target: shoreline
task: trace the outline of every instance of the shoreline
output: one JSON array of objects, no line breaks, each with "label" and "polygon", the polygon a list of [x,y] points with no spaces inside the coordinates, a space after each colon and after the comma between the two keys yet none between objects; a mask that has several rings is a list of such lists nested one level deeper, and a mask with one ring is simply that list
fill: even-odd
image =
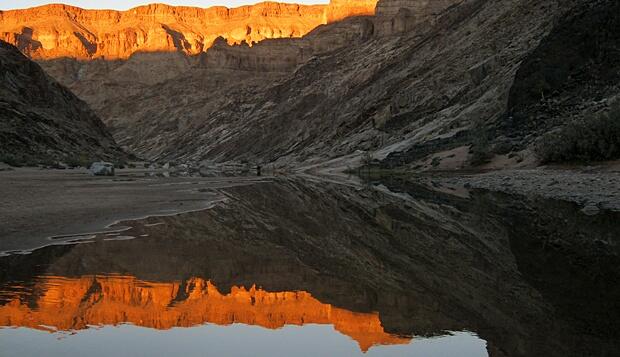
[{"label": "shoreline", "polygon": [[[24,254],[49,245],[72,243],[79,239],[97,234],[110,234],[129,227],[123,222],[131,222],[159,216],[171,216],[208,209],[226,198],[218,189],[239,185],[254,184],[272,180],[268,177],[147,177],[144,170],[129,169],[119,170],[117,177],[92,177],[84,170],[44,170],[28,168],[19,168],[9,171],[0,172],[0,194],[4,199],[0,204],[0,255],[13,254]],[[595,215],[604,210],[620,212],[620,169],[603,169],[599,168],[553,168],[515,169],[485,172],[432,172],[418,173],[396,172],[382,172],[380,176],[405,177],[417,176],[435,186],[460,187],[454,194],[471,189],[480,189],[509,194],[572,202],[578,204],[585,215]],[[344,185],[348,181],[357,186],[361,184],[359,180],[353,180],[349,177],[339,176],[337,182]],[[330,179],[319,174],[310,176],[317,178]],[[309,173],[303,172],[302,178]]]},{"label": "shoreline", "polygon": [[459,176],[443,177],[437,180],[444,184],[463,186],[467,188],[482,189],[492,191],[525,196],[566,201],[575,203],[582,207],[583,212],[590,215],[596,214],[601,210],[620,211],[620,172],[612,171],[588,171],[568,169],[539,169],[505,170],[476,174],[471,174]]},{"label": "shoreline", "polygon": [[145,176],[145,171],[130,169],[118,170],[116,177],[94,177],[84,169],[68,170],[44,170],[29,168],[18,168],[13,170],[0,172],[0,196],[4,198],[0,203],[0,252],[13,254],[24,253],[52,244],[61,244],[81,236],[88,236],[98,233],[108,234],[121,229],[120,224],[156,216],[169,216],[207,209],[226,198],[217,191],[222,188],[263,182],[270,178],[246,177],[172,177],[166,178]]}]

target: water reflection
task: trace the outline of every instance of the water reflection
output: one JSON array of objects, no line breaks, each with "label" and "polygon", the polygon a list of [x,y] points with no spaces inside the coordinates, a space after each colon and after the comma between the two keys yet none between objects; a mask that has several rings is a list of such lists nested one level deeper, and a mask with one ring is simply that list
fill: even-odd
[{"label": "water reflection", "polygon": [[[223,189],[221,193],[230,199],[209,210],[170,217],[155,217],[133,223],[123,236],[137,239],[114,240],[102,234],[84,244],[51,246],[27,254],[0,258],[0,325],[28,327],[0,331],[0,341],[17,349],[24,338],[35,339],[52,350],[58,347],[31,328],[73,331],[84,337],[63,339],[62,344],[77,348],[87,340],[94,344],[116,333],[108,328],[80,330],[91,325],[119,325],[140,334],[144,326],[175,344],[198,331],[210,334],[235,333],[240,340],[265,333],[242,329],[239,324],[278,334],[278,349],[302,344],[308,355],[351,355],[336,339],[341,338],[353,342],[357,352],[409,355],[429,342],[434,352],[450,356],[464,356],[465,346],[476,346],[469,355],[514,356],[611,356],[618,350],[619,282],[618,236],[620,216],[608,213],[589,218],[567,203],[532,200],[430,184],[426,186],[392,178],[361,187],[318,182],[284,180]],[[303,337],[323,341],[307,345],[295,339]],[[448,349],[455,337],[462,349]],[[467,333],[452,335],[445,331],[474,331],[477,335]]]},{"label": "water reflection", "polygon": [[286,326],[276,330],[266,329],[249,325],[235,324],[224,327],[208,324],[192,328],[174,328],[170,330],[160,330],[143,328],[127,325],[84,330],[74,335],[61,337],[40,331],[21,328],[6,330],[0,336],[0,344],[4,348],[11,347],[11,351],[16,351],[15,355],[34,356],[117,356],[121,357],[148,356],[276,356],[362,356],[367,357],[384,356],[422,356],[426,357],[443,356],[486,357],[485,342],[470,333],[460,332],[429,339],[417,339],[410,344],[375,347],[362,354],[354,341],[334,331],[332,327],[323,325]]},{"label": "water reflection", "polygon": [[[193,278],[182,282],[162,283],[142,281],[131,276],[91,276],[72,278],[48,276],[34,279],[34,289],[38,292],[29,296],[35,301],[22,301],[18,292],[13,296],[4,295],[5,303],[0,308],[0,325],[25,327],[53,331],[72,331],[84,329],[91,326],[116,325],[130,323],[137,326],[159,329],[169,329],[175,327],[190,327],[204,324],[229,325],[236,323],[259,326],[270,329],[276,329],[289,325],[319,324],[332,326],[338,332],[356,341],[361,351],[365,352],[375,345],[409,344],[411,337],[401,337],[384,333],[377,313],[356,313],[322,303],[306,291],[269,292],[253,286],[249,289],[234,286],[227,294],[222,294],[212,282],[199,278]],[[19,292],[24,290],[22,286],[13,286],[11,290]]]}]

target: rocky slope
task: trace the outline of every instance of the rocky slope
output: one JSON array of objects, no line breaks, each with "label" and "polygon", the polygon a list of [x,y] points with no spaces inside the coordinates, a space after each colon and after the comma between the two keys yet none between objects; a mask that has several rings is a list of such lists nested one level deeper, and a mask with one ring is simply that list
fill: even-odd
[{"label": "rocky slope", "polygon": [[620,99],[620,9],[620,3],[611,1],[590,1],[579,5],[549,33],[523,62],[518,71],[508,99],[507,114],[497,132],[510,137],[533,136],[562,125],[571,119],[591,116],[600,111],[608,109],[612,103]]},{"label": "rocky slope", "polygon": [[91,111],[87,105],[68,90],[47,75],[39,66],[20,53],[18,49],[7,43],[0,41],[0,129],[0,161],[6,161],[10,163],[33,163],[54,160],[66,161],[121,158],[127,156],[117,145],[99,118]]},{"label": "rocky slope", "polygon": [[[224,159],[242,157],[275,160],[288,164],[330,159],[351,154],[359,150],[369,151],[387,167],[400,166],[428,169],[444,164],[442,168],[457,168],[475,164],[477,151],[485,153],[495,166],[517,166],[535,161],[531,149],[544,131],[567,123],[567,112],[582,117],[590,113],[608,110],[609,104],[619,93],[617,83],[619,51],[617,2],[611,1],[478,1],[404,2],[385,0],[378,2],[372,35],[362,41],[322,55],[306,62],[281,84],[270,88],[258,98],[251,98],[254,106],[231,136],[220,142],[201,147],[204,156],[215,156]],[[543,99],[542,108],[559,100],[564,109],[551,112],[545,121],[553,125],[517,131],[512,124],[517,108],[529,105],[518,100],[530,89],[527,67],[549,62],[543,69],[556,68],[555,63],[565,57],[572,58],[563,76],[569,80],[555,83]],[[529,110],[524,113],[530,122],[539,120],[539,111]],[[550,99],[553,92],[564,97]]]},{"label": "rocky slope", "polygon": [[[242,98],[213,112],[205,113],[201,121],[190,124],[191,136],[180,130],[164,155],[180,156],[190,158],[243,159],[273,161],[293,165],[342,156],[361,150],[371,151],[378,159],[386,159],[391,152],[402,152],[406,160],[397,164],[407,164],[434,152],[470,146],[469,133],[476,122],[483,120],[498,121],[506,109],[506,103],[514,77],[522,61],[553,27],[554,22],[571,10],[574,3],[549,1],[481,1],[403,2],[383,0],[378,3],[376,16],[369,19],[369,33],[353,43],[314,54],[281,81],[248,98]],[[195,145],[194,137],[210,138]],[[323,32],[328,32],[336,26],[330,25]]]},{"label": "rocky slope", "polygon": [[[334,0],[328,5],[304,6],[289,4],[265,3],[233,9],[219,7],[204,9],[150,5],[123,12],[86,10],[62,5],[53,5],[24,10],[6,11],[1,14],[0,29],[5,39],[14,43],[43,66],[45,70],[87,101],[112,129],[117,140],[141,155],[151,158],[170,148],[168,144],[190,120],[194,122],[243,95],[258,93],[257,86],[264,88],[278,80],[309,58],[315,50],[324,51],[343,45],[357,34],[347,35],[352,31],[338,22],[350,16],[373,14],[377,0]],[[335,23],[335,31],[314,30],[318,33],[325,33],[323,41],[297,41],[289,39],[261,41],[269,38],[299,37],[325,23]]]},{"label": "rocky slope", "polygon": [[[206,160],[251,160],[298,167],[345,157],[344,165],[358,165],[364,151],[387,167],[455,169],[488,162],[488,168],[532,165],[537,161],[531,150],[545,132],[564,125],[567,117],[583,117],[607,110],[618,93],[618,71],[617,4],[610,0],[583,1],[527,0],[508,1],[462,0],[421,1],[378,0],[375,15],[344,18],[352,14],[368,14],[374,1],[334,1],[324,9],[322,25],[299,38],[269,39],[250,46],[241,38],[226,33],[201,46],[162,47],[160,52],[135,53],[127,59],[105,60],[93,54],[87,62],[74,59],[40,59],[43,67],[87,101],[112,129],[116,139],[132,151],[151,159],[195,161]],[[545,86],[544,93],[531,95],[536,80],[565,57],[573,58]],[[588,43],[598,44],[592,51]]]}]

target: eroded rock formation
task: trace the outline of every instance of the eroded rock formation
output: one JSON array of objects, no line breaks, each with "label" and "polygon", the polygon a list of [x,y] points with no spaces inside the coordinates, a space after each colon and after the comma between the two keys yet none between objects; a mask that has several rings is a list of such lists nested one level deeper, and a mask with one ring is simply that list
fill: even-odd
[{"label": "eroded rock formation", "polygon": [[301,37],[320,25],[341,20],[351,16],[373,14],[377,0],[338,0],[329,5],[303,5],[267,2],[230,9],[221,6],[208,8],[176,7],[160,4],[142,6],[125,11],[101,10],[88,10],[66,5],[56,4],[27,9],[0,12],[0,38],[14,44],[31,57],[37,59],[48,59],[65,57],[79,59],[126,59],[138,52],[181,52],[188,55],[198,54],[208,49],[219,36],[223,37],[231,44],[246,43],[250,44],[271,38],[282,38]]}]

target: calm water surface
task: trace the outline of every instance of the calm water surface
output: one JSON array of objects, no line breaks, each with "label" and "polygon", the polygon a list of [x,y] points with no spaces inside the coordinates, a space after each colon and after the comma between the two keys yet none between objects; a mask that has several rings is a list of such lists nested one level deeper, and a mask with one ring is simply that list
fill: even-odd
[{"label": "calm water surface", "polygon": [[568,203],[524,198],[432,185],[425,186],[393,178],[356,186],[319,182],[285,180],[221,189],[227,200],[208,210],[169,217],[155,217],[131,223],[131,229],[121,233],[96,235],[77,244],[53,245],[28,253],[0,257],[0,356],[204,356],[594,356],[615,356],[620,348],[618,322],[620,307],[618,240],[620,215],[605,212],[590,218]]}]

